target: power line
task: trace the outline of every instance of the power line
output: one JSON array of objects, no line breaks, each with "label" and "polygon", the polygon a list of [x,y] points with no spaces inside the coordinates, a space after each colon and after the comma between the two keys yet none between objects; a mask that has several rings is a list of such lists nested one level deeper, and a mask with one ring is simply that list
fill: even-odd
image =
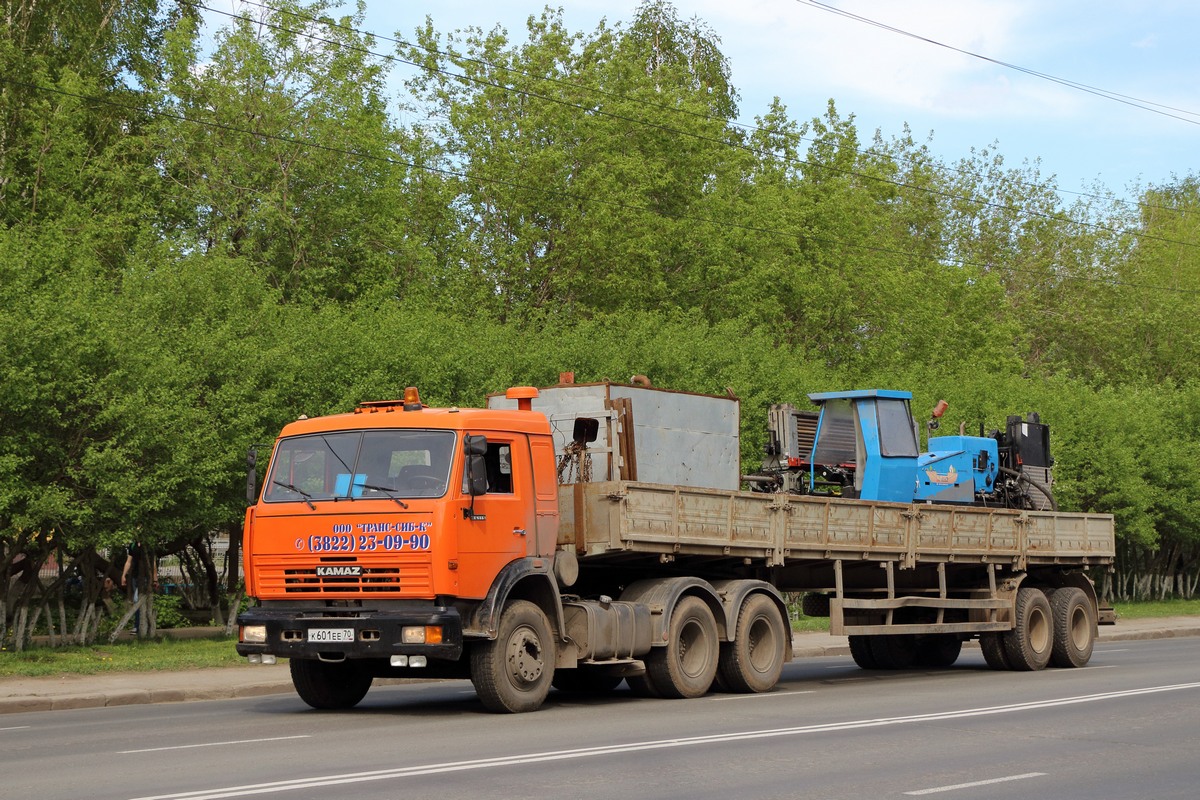
[{"label": "power line", "polygon": [[1189,124],[1200,125],[1200,119],[1189,119],[1178,114],[1183,114],[1200,118],[1200,112],[1186,110],[1138,98],[1052,75],[1029,68],[1003,61],[951,45],[880,22],[827,4],[818,0],[795,0],[797,3],[859,22],[890,32],[965,55],[1051,82],[1178,120]]},{"label": "power line", "polygon": [[[258,20],[198,3],[198,7],[231,18],[302,36],[316,42],[350,49],[371,56],[408,65],[422,70],[556,104],[599,117],[604,117],[695,139],[720,146],[744,150],[754,155],[778,158],[775,153],[724,139],[719,139],[628,116],[496,82],[423,65],[401,57],[323,38],[307,31],[301,31],[264,20]],[[981,206],[1061,223],[1075,224],[1114,234],[1124,234],[1132,231],[1075,218],[966,197],[852,170],[847,170],[802,159],[784,158],[784,162],[927,194],[947,200],[978,202]],[[612,98],[665,110],[680,111],[667,106],[636,101],[598,88],[559,79],[531,75],[522,71],[392,38],[281,8],[277,8],[252,0],[240,0],[241,4],[256,6],[268,12],[282,14],[306,21],[427,51],[433,54],[531,78],[581,89]],[[1158,241],[1194,248],[1199,245],[1143,233],[1132,232],[1148,241]],[[742,126],[724,118],[684,111],[690,115],[725,124]],[[778,131],[753,128],[758,131],[778,135]],[[863,154],[882,155],[874,151],[856,151]],[[1019,182],[1023,185],[1044,188],[1036,185]]]}]

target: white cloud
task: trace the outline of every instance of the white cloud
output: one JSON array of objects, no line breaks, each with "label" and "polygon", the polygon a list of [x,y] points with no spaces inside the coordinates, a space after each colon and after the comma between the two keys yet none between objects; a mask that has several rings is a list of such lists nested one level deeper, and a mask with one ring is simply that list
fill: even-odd
[{"label": "white cloud", "polygon": [[682,13],[695,13],[713,25],[733,62],[735,83],[743,88],[758,83],[791,104],[789,97],[833,97],[842,101],[924,111],[952,118],[1060,114],[1073,103],[1066,90],[950,48],[955,48],[1020,65],[1026,57],[1024,31],[1037,23],[1038,4],[1021,0],[964,0],[952,3],[936,0],[897,3],[892,0],[845,0],[836,4],[842,10],[947,46],[943,46],[835,14],[795,0],[755,0],[734,4],[705,0],[680,9]]}]

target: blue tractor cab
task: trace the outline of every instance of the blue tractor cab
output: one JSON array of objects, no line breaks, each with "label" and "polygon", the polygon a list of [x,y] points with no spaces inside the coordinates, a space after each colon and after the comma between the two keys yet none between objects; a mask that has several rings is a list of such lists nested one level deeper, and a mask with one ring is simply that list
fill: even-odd
[{"label": "blue tractor cab", "polygon": [[978,496],[993,494],[1000,465],[997,441],[989,437],[949,436],[929,438],[930,452],[920,453],[918,426],[911,412],[911,392],[873,389],[809,394],[809,399],[820,407],[809,465],[809,491],[815,491],[818,486],[839,486],[842,497],[892,502],[974,503]]}]

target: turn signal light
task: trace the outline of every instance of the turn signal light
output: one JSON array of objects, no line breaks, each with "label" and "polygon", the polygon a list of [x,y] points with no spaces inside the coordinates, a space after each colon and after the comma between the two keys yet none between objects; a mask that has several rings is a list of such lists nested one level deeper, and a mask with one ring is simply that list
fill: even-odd
[{"label": "turn signal light", "polygon": [[402,628],[402,642],[405,644],[441,644],[443,641],[443,631],[441,626],[406,626]]}]

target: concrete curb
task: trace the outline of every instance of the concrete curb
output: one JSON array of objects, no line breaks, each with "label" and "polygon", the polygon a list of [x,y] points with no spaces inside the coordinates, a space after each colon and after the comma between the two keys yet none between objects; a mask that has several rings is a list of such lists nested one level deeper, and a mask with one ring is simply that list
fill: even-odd
[{"label": "concrete curb", "polygon": [[290,680],[232,686],[226,689],[199,689],[195,690],[172,688],[56,695],[33,695],[13,697],[0,697],[0,714],[63,710],[196,701],[233,699],[255,697],[293,692]]}]

